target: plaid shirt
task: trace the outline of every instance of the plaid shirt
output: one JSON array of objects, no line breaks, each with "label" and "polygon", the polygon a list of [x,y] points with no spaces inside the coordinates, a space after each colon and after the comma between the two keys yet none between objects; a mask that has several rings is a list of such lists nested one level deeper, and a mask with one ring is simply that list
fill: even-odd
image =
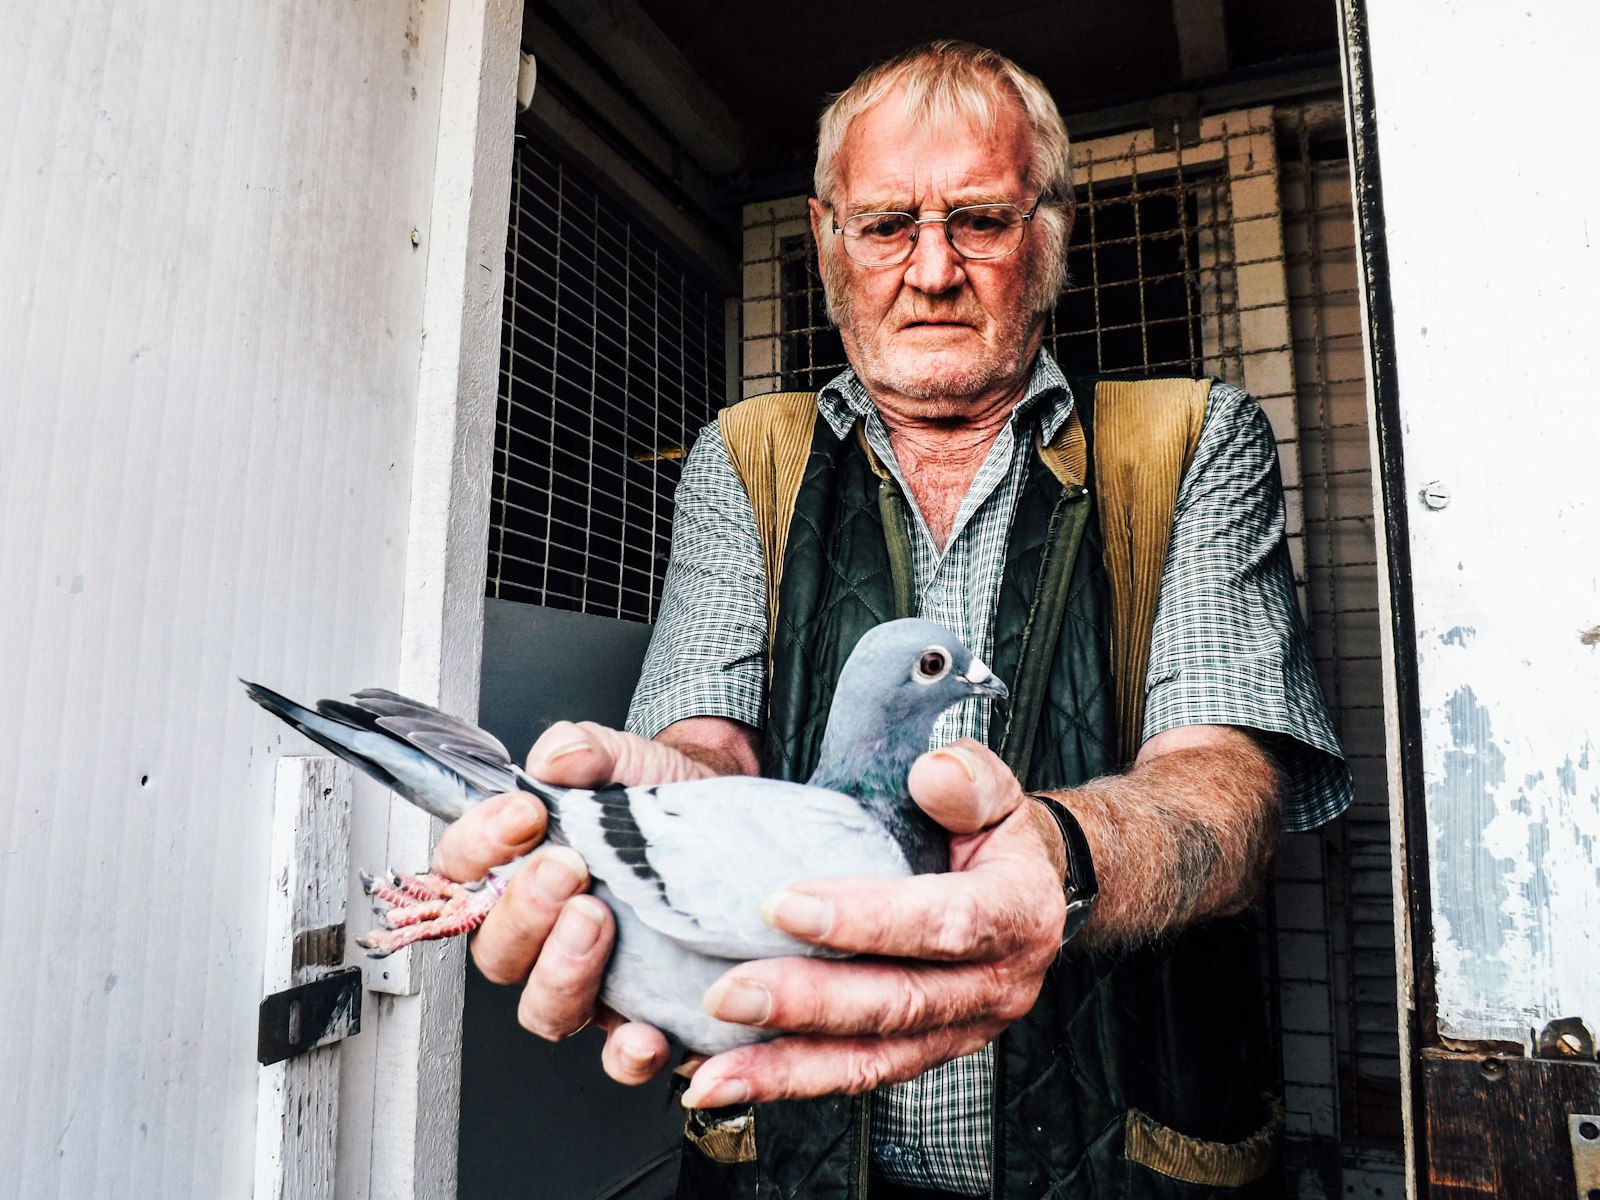
[{"label": "plaid shirt", "polygon": [[[1152,639],[1144,736],[1195,723],[1239,725],[1286,736],[1283,828],[1308,830],[1338,814],[1350,801],[1351,785],[1310,659],[1283,537],[1285,519],[1274,438],[1261,408],[1238,388],[1214,383],[1194,460],[1180,487]],[[765,716],[766,620],[764,567],[752,509],[714,422],[703,431],[685,465],[676,500],[672,550],[661,610],[626,727],[645,737],[689,716],[725,716],[759,728]],[[994,613],[1010,524],[1036,432],[1048,443],[1074,404],[1069,386],[1048,352],[1039,353],[1024,397],[990,449],[958,511],[947,545],[941,553],[899,469],[882,420],[853,370],[841,373],[818,394],[819,412],[840,439],[862,420],[871,446],[901,486],[910,514],[918,615],[953,629],[981,659],[992,658]],[[872,1126],[874,1170],[901,1183],[976,1195],[990,1190],[993,1045],[876,1094]],[[986,735],[990,706],[974,700],[948,709],[935,728],[932,745]]]}]

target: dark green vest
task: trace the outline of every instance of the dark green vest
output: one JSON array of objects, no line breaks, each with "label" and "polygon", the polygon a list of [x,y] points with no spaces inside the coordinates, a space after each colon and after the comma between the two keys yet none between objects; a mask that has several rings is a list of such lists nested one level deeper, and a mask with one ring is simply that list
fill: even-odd
[{"label": "dark green vest", "polygon": [[[995,1195],[1008,1200],[1281,1195],[1274,1170],[1260,1176],[1273,1121],[1255,938],[1249,921],[1229,918],[1185,931],[1155,946],[1113,956],[1067,954],[1056,960],[1034,1010],[1007,1030],[996,1045]],[[989,739],[1031,791],[1070,786],[1116,770],[1116,712],[1108,671],[1108,599],[1090,477],[1087,488],[1067,489],[1035,455],[1017,503],[998,602],[992,668],[1014,688],[1013,702],[996,706]],[[856,437],[839,440],[819,417],[785,550],[764,748],[764,774],[804,780],[814,765],[838,672],[861,632],[911,611],[910,560],[903,499],[892,481],[881,481]],[[686,1145],[679,1196],[860,1200],[866,1179],[868,1104],[864,1097],[766,1104],[756,1109],[756,1161],[723,1166]],[[1041,643],[1042,615],[1064,603],[1053,646]],[[1074,395],[1085,408],[1094,388],[1074,382]],[[1164,1172],[1127,1160],[1125,1146]]]}]

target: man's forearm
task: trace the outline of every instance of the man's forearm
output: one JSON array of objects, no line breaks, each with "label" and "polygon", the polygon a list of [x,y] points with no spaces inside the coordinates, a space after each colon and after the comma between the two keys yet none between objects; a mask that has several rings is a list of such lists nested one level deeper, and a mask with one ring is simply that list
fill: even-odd
[{"label": "man's forearm", "polygon": [[1078,789],[1054,793],[1077,817],[1091,846],[1101,892],[1094,916],[1077,940],[1088,948],[1107,948],[1147,942],[1166,932],[1211,917],[1240,911],[1254,899],[1275,847],[1279,817],[1279,775],[1269,756],[1243,731],[1220,728],[1209,742],[1143,758],[1126,774],[1098,779]]},{"label": "man's forearm", "polygon": [[716,775],[755,775],[760,773],[759,734],[752,727],[731,719],[714,717],[695,717],[677,721],[659,732],[654,740],[671,747]]}]

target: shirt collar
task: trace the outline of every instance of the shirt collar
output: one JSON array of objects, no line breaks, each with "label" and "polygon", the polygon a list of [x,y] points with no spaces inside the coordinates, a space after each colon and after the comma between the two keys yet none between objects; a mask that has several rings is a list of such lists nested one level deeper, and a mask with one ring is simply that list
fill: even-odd
[{"label": "shirt collar", "polygon": [[[1013,411],[1010,420],[1013,424],[1037,409],[1042,440],[1048,444],[1072,411],[1074,399],[1066,378],[1049,352],[1041,348],[1035,359],[1024,395]],[[847,368],[822,387],[818,395],[819,412],[842,441],[856,423],[875,410],[865,387],[852,368]]]}]

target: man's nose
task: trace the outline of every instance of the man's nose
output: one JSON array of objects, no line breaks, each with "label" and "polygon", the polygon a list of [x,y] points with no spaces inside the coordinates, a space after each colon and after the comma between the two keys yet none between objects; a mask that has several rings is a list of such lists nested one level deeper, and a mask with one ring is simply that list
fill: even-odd
[{"label": "man's nose", "polygon": [[907,284],[927,293],[938,294],[958,286],[964,278],[964,260],[955,250],[948,239],[947,226],[942,223],[930,223],[919,226],[919,233],[907,263],[905,278]]}]

